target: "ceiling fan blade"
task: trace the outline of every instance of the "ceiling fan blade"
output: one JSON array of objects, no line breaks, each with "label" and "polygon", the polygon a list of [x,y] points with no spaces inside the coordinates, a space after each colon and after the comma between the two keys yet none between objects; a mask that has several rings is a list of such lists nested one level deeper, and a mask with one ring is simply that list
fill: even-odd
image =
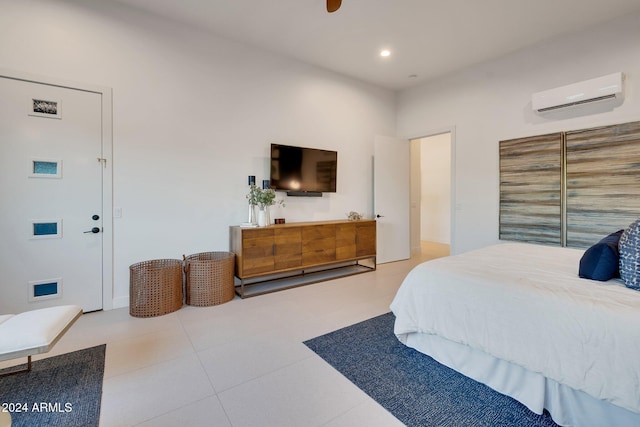
[{"label": "ceiling fan blade", "polygon": [[342,0],[327,0],[326,5],[327,3],[327,11],[330,13],[337,11],[340,7],[342,2]]}]

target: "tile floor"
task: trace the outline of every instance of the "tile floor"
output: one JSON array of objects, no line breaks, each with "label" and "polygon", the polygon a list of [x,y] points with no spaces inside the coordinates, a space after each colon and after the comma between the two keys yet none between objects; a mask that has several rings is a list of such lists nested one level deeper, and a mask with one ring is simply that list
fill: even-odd
[{"label": "tile floor", "polygon": [[178,311],[161,317],[142,319],[130,317],[127,308],[83,315],[47,357],[107,342],[100,426],[264,426],[400,426],[400,422],[305,346],[303,341],[387,312],[396,290],[411,267],[424,260],[448,254],[448,245],[423,245],[423,254],[406,261],[379,265],[377,271],[246,299],[239,299],[214,307],[184,307]]}]

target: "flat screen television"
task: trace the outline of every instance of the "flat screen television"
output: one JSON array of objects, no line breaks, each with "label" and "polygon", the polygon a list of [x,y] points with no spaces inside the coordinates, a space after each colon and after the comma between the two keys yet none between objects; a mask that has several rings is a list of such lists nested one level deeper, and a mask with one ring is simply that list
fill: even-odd
[{"label": "flat screen television", "polygon": [[335,151],[275,144],[271,144],[271,154],[270,183],[271,187],[277,190],[286,191],[288,195],[301,196],[321,196],[323,192],[336,192],[337,158],[337,152]]}]

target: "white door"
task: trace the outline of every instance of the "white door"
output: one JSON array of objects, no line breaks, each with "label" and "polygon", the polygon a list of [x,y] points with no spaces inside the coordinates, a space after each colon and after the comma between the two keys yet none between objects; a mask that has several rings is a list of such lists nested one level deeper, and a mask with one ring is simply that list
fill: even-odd
[{"label": "white door", "polygon": [[0,77],[0,273],[0,313],[13,313],[60,304],[78,304],[87,312],[103,308],[102,259],[103,220],[102,205],[102,105],[101,94],[92,92]]},{"label": "white door", "polygon": [[410,146],[408,140],[378,136],[376,136],[374,142],[374,213],[377,217],[377,251],[376,262],[381,263],[410,259]]}]

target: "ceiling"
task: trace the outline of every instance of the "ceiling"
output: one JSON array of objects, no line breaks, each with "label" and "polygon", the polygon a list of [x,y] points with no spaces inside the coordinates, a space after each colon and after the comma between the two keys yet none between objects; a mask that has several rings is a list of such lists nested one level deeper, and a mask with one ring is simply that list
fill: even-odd
[{"label": "ceiling", "polygon": [[[563,34],[575,32],[608,20],[640,11],[640,0],[347,0],[343,0],[342,7],[335,13],[327,14],[324,0],[114,0],[124,4],[205,29],[220,36],[261,48],[350,76],[389,89],[403,89],[468,66],[486,61]],[[379,57],[379,50],[388,48],[392,54],[386,58]]]}]

